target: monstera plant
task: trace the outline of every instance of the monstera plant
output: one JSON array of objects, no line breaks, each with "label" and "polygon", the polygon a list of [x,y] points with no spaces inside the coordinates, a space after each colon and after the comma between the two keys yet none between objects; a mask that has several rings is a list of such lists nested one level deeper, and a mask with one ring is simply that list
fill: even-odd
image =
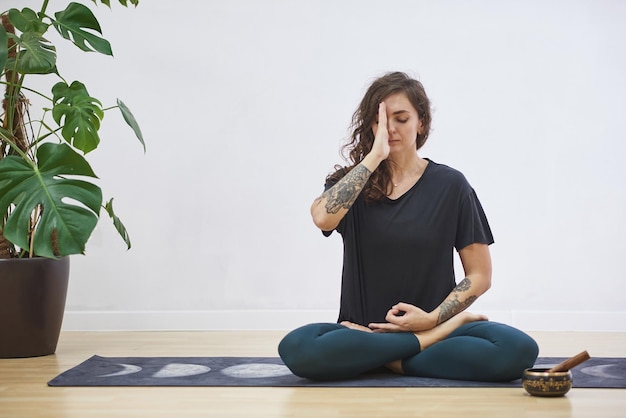
[{"label": "monstera plant", "polygon": [[[84,82],[67,80],[61,75],[68,66],[59,61],[53,40],[69,41],[81,50],[112,56],[111,44],[102,36],[100,24],[89,7],[78,2],[68,3],[64,10],[53,12],[48,11],[48,0],[43,0],[38,11],[27,7],[18,8],[24,0],[15,0],[16,6],[1,13],[0,40],[0,86],[3,92],[0,133],[0,357],[31,357],[54,353],[60,334],[69,279],[69,255],[84,253],[86,244],[102,213],[106,212],[130,249],[130,242],[125,227],[113,211],[113,198],[105,202],[95,174],[86,158],[101,142],[99,131],[105,112],[117,109],[145,148],[141,132],[131,112],[119,98],[114,105],[107,107],[90,94]],[[138,0],[118,0],[122,6],[137,5]],[[109,0],[98,0],[109,8]],[[3,6],[11,1],[2,0]]]},{"label": "monstera plant", "polygon": [[[116,104],[107,108],[96,98],[91,96],[83,82],[65,80],[62,75],[63,65],[59,62],[56,49],[49,35],[55,35],[59,41],[67,40],[83,51],[112,55],[111,45],[102,35],[100,24],[89,7],[77,2],[70,2],[64,10],[52,13],[48,11],[48,0],[43,0],[39,10],[11,8],[3,13],[0,29],[0,65],[4,94],[0,133],[0,258],[44,257],[53,258],[84,253],[86,244],[99,219],[102,210],[112,218],[115,227],[130,249],[130,242],[125,227],[113,211],[113,198],[104,203],[101,189],[95,182],[96,176],[85,156],[96,149],[101,141],[99,130],[105,111],[117,108],[146,150],[141,131],[129,109],[118,99]],[[49,91],[44,91],[28,83],[37,77],[49,80]],[[137,5],[139,0],[118,0],[122,6]],[[29,103],[36,101],[44,104],[34,112]],[[110,7],[110,0],[99,0],[103,4]]]}]

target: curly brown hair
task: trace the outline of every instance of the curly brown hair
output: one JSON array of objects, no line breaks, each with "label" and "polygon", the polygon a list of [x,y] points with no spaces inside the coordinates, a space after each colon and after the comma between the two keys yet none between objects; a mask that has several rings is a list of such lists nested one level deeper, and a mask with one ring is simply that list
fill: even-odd
[{"label": "curly brown hair", "polygon": [[[351,164],[347,166],[335,166],[335,172],[328,176],[327,181],[337,181],[360,163],[367,154],[371,151],[375,137],[372,126],[377,119],[379,103],[392,94],[403,92],[417,111],[422,127],[416,138],[416,149],[419,150],[425,143],[430,132],[431,116],[430,101],[421,82],[410,77],[402,72],[390,72],[376,79],[367,90],[358,108],[353,115],[350,127],[352,132],[350,138],[342,147],[342,153]],[[370,177],[362,192],[366,200],[370,202],[383,200],[388,194],[391,183],[391,169],[389,160],[384,160]]]}]

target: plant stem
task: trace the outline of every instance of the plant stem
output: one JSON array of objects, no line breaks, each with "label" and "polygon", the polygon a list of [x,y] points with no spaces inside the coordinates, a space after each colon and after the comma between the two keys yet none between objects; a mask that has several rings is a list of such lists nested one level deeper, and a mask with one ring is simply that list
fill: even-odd
[{"label": "plant stem", "polygon": [[23,84],[24,75],[21,75],[17,83],[2,83],[7,85],[6,99],[5,124],[11,135],[14,135],[14,121],[16,105],[19,98],[22,82]]},{"label": "plant stem", "polygon": [[49,0],[44,0],[42,6],[41,10],[39,14],[39,18],[42,19],[45,14],[48,4]]},{"label": "plant stem", "polygon": [[25,90],[33,93],[36,94],[49,101],[52,102],[52,99],[44,94],[40,92],[25,86],[16,84],[14,83],[10,83],[2,81],[0,81],[0,85],[15,86],[19,86],[21,90]]},{"label": "plant stem", "polygon": [[29,158],[27,154],[22,151],[11,139],[0,133],[0,139],[9,144],[10,147],[15,151],[32,167],[36,169],[37,167],[36,163]]}]

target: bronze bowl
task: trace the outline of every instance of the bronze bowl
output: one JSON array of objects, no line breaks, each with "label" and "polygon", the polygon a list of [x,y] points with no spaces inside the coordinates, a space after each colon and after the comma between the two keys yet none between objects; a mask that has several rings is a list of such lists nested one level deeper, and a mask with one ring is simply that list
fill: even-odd
[{"label": "bronze bowl", "polygon": [[572,383],[572,375],[570,371],[562,372],[548,372],[549,368],[531,368],[525,370],[522,377],[522,383],[523,387],[529,394],[534,396],[553,397],[563,396],[571,389]]}]

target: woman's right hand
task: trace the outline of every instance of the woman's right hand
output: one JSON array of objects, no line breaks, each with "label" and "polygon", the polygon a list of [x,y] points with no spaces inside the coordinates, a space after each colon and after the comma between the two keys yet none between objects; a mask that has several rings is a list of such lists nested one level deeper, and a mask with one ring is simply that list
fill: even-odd
[{"label": "woman's right hand", "polygon": [[382,161],[386,159],[389,155],[390,151],[386,107],[385,101],[379,104],[378,115],[378,122],[373,124],[372,129],[374,131],[375,137],[373,145],[370,153]]},{"label": "woman's right hand", "polygon": [[333,231],[358,197],[370,176],[383,160],[389,156],[390,151],[386,109],[386,103],[380,102],[378,113],[378,121],[371,126],[375,133],[375,137],[372,149],[361,162],[333,186],[316,199],[311,206],[311,213],[314,223],[323,231]]}]

